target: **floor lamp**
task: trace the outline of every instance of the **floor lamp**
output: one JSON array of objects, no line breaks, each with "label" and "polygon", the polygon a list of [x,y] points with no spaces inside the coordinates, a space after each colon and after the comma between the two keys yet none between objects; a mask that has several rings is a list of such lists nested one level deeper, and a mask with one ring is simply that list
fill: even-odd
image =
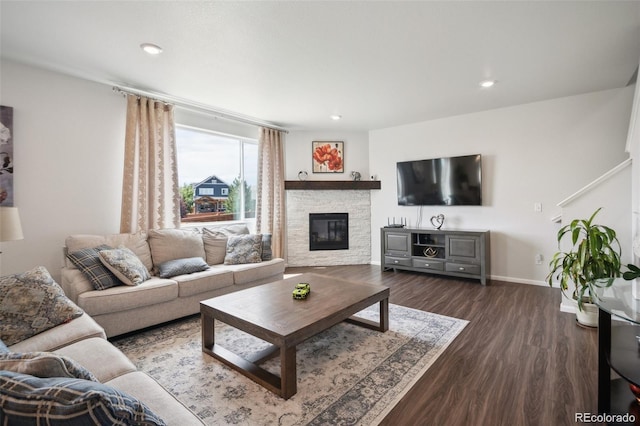
[{"label": "floor lamp", "polygon": [[20,240],[24,238],[21,225],[18,208],[16,207],[0,207],[0,241],[9,241]]}]

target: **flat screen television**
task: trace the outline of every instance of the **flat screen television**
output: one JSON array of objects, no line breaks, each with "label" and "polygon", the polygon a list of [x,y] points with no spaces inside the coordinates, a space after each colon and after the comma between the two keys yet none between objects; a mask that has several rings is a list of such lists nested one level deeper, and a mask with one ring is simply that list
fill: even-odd
[{"label": "flat screen television", "polygon": [[397,163],[397,193],[398,205],[410,206],[439,205],[482,205],[482,169],[481,154],[471,155],[400,162]]}]

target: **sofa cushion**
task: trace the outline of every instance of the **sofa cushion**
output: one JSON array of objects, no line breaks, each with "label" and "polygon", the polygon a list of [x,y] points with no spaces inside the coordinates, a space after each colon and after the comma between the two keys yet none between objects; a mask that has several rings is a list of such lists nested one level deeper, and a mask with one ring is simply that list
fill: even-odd
[{"label": "sofa cushion", "polygon": [[203,272],[199,272],[173,277],[178,283],[180,297],[189,297],[194,295],[219,289],[234,285],[233,271],[223,268],[210,268]]},{"label": "sofa cushion", "polygon": [[162,278],[170,278],[179,275],[189,274],[206,270],[209,267],[202,257],[192,257],[190,258],[170,260],[158,265],[158,275]]},{"label": "sofa cushion", "polygon": [[264,261],[259,263],[255,263],[232,265],[218,265],[212,266],[212,270],[228,270],[233,272],[234,282],[235,285],[242,285],[259,282],[261,281],[266,282],[270,281],[272,277],[280,276],[280,280],[284,270],[284,260],[280,258],[277,258],[270,261]]},{"label": "sofa cushion", "polygon": [[120,280],[107,268],[100,261],[99,251],[112,248],[107,245],[100,245],[100,246],[89,248],[85,248],[69,253],[67,256],[71,261],[83,274],[92,284],[96,290],[102,290],[122,284]]},{"label": "sofa cushion", "polygon": [[151,250],[153,263],[156,267],[165,262],[171,260],[195,257],[205,258],[204,245],[201,234],[191,230],[169,229],[163,229],[161,230],[150,230],[148,236],[149,245]]},{"label": "sofa cushion", "polygon": [[227,237],[222,237],[216,236],[217,234],[212,233],[205,228],[202,235],[206,257],[206,261],[209,265],[222,264],[224,260],[226,253]]},{"label": "sofa cushion", "polygon": [[238,235],[229,237],[227,241],[227,249],[224,262],[225,265],[230,265],[252,263],[257,263],[262,261],[261,257],[262,247],[262,236],[259,234],[249,234],[247,235]]},{"label": "sofa cushion", "polygon": [[108,341],[102,338],[90,338],[72,344],[56,350],[55,354],[61,355],[72,359],[78,364],[90,372],[102,383],[104,383],[116,377],[136,370],[135,365],[117,348]]},{"label": "sofa cushion", "polygon": [[45,416],[49,425],[127,424],[148,425],[165,425],[164,421],[157,416],[139,400],[123,392],[98,382],[72,378],[43,378],[7,371],[0,371],[0,400],[5,420],[10,424],[34,424]]},{"label": "sofa cushion", "polygon": [[153,277],[137,286],[121,286],[108,289],[101,291],[94,291],[82,293],[78,298],[78,305],[84,309],[89,315],[99,315],[123,311],[156,304],[173,300],[178,297],[178,286],[176,281],[157,277]]},{"label": "sofa cushion", "polygon": [[9,352],[0,355],[0,370],[5,370],[34,376],[43,378],[48,377],[59,377],[78,378],[86,380],[97,381],[97,379],[94,375],[71,358],[64,356],[48,352],[31,352],[23,353]]},{"label": "sofa cushion", "polygon": [[214,226],[208,226],[202,229],[202,234],[206,255],[206,262],[211,265],[223,263],[226,253],[226,244],[229,236],[238,235],[245,235],[250,233],[246,224],[242,223],[237,223]]},{"label": "sofa cushion", "polygon": [[123,247],[121,248],[106,250],[99,250],[99,258],[103,265],[107,268],[123,283],[127,285],[137,285],[150,278],[148,270],[137,256],[129,248]]},{"label": "sofa cushion", "polygon": [[82,340],[94,338],[106,339],[106,335],[103,328],[89,315],[83,315],[68,322],[49,329],[13,345],[9,349],[14,352],[53,351]]},{"label": "sofa cushion", "polygon": [[[147,235],[144,231],[132,234],[128,233],[119,234],[97,235],[80,234],[72,235],[66,238],[65,243],[66,248],[69,253],[85,248],[95,247],[99,245],[107,245],[113,247],[119,247],[123,246],[132,250],[149,271],[153,267],[149,245],[147,241]],[[71,267],[73,266],[69,261],[66,266]]]},{"label": "sofa cushion", "polygon": [[217,238],[227,238],[234,235],[245,235],[250,233],[249,229],[245,223],[231,223],[233,224],[216,225],[203,228],[203,234],[207,233]]},{"label": "sofa cushion", "polygon": [[9,346],[56,326],[67,322],[82,315],[84,311],[65,296],[63,290],[53,279],[45,267],[39,266],[30,271],[24,273],[0,277],[0,329],[0,338]]},{"label": "sofa cushion", "polygon": [[205,425],[200,419],[180,401],[152,378],[148,375],[139,371],[120,376],[106,383],[115,388],[124,390],[130,395],[142,399],[149,408],[163,419],[168,425],[184,426]]}]

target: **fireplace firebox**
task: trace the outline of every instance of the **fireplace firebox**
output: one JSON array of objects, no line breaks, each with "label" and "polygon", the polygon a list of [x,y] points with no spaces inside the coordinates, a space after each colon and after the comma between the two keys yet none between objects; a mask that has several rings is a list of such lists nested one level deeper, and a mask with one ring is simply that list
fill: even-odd
[{"label": "fireplace firebox", "polygon": [[320,250],[345,250],[349,249],[349,243],[348,238],[349,234],[348,225],[348,213],[309,213],[309,251]]}]

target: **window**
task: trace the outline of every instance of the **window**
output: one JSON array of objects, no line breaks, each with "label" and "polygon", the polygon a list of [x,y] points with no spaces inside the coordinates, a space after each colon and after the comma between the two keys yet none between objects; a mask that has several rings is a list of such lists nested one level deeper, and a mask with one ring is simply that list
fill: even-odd
[{"label": "window", "polygon": [[218,222],[240,220],[249,222],[255,219],[257,180],[257,169],[258,145],[256,140],[220,134],[207,130],[184,126],[176,126],[176,137],[179,185],[180,184],[182,225],[196,223],[201,226],[203,222]]}]

